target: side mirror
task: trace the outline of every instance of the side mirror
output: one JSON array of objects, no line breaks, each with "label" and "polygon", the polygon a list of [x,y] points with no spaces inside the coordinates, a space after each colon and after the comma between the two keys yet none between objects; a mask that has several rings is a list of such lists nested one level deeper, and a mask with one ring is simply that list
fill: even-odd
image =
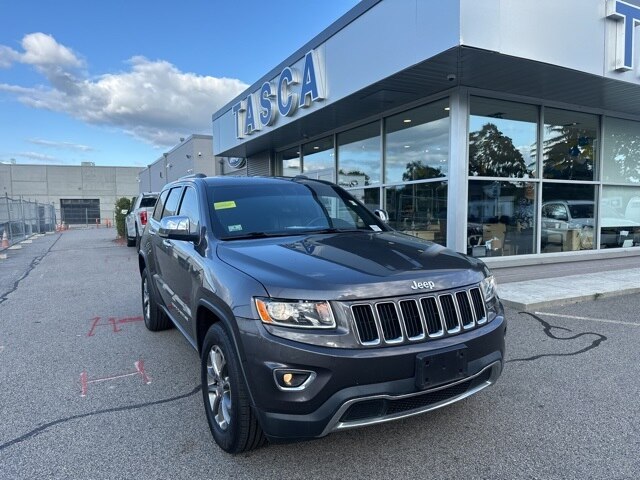
[{"label": "side mirror", "polygon": [[374,213],[382,222],[386,224],[389,220],[389,216],[386,210],[380,209],[375,209]]},{"label": "side mirror", "polygon": [[190,219],[185,216],[168,216],[161,219],[158,231],[159,237],[169,239],[193,242],[198,242],[200,237],[199,234],[191,233]]}]

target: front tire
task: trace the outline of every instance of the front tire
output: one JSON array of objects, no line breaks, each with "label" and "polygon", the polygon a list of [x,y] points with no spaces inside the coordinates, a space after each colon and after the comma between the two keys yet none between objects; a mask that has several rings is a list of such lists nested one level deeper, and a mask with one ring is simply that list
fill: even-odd
[{"label": "front tire", "polygon": [[234,454],[251,450],[261,446],[267,441],[251,407],[247,388],[240,367],[239,360],[234,347],[225,329],[221,324],[217,323],[210,327],[204,339],[201,360],[201,375],[203,398],[207,420],[215,441],[224,451]]},{"label": "front tire", "polygon": [[171,321],[161,309],[157,303],[153,287],[151,283],[151,277],[149,271],[145,268],[142,274],[142,283],[141,285],[142,297],[143,317],[146,328],[151,331],[159,331],[168,329],[172,326]]}]

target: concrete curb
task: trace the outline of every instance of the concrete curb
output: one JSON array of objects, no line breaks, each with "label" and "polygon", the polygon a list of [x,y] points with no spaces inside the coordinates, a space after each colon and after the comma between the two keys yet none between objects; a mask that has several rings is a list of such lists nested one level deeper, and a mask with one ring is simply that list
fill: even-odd
[{"label": "concrete curb", "polygon": [[628,294],[640,293],[640,268],[627,269],[578,275],[564,276],[499,284],[498,291],[503,304],[510,307],[523,310],[530,310],[587,301]]},{"label": "concrete curb", "polygon": [[524,303],[519,301],[511,300],[507,297],[500,297],[504,306],[525,311],[532,311],[538,309],[571,304],[586,301],[590,301],[624,295],[638,293],[640,293],[640,287],[614,291],[590,293],[583,295],[578,295],[573,297],[569,297],[550,299],[536,302]]}]

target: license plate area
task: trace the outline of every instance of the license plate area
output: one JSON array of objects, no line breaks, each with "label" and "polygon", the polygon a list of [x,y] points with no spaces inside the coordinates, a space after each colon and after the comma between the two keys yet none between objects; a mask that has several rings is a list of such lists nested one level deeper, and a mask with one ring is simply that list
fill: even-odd
[{"label": "license plate area", "polygon": [[467,347],[463,345],[441,350],[419,354],[416,357],[416,386],[420,389],[426,389],[431,388],[465,378],[467,375]]}]

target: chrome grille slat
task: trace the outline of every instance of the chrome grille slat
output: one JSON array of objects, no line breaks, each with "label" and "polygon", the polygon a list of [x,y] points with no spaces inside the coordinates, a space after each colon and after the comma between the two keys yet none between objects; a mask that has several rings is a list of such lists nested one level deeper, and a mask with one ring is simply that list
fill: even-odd
[{"label": "chrome grille slat", "polygon": [[416,300],[403,300],[399,302],[406,333],[409,340],[417,340],[425,337],[424,330],[418,305]]},{"label": "chrome grille slat", "polygon": [[471,288],[422,297],[402,298],[387,300],[380,302],[366,302],[350,305],[356,334],[360,343],[366,346],[385,344],[391,345],[406,342],[414,342],[452,335],[475,328],[487,322],[487,312],[481,290],[476,286]]},{"label": "chrome grille slat", "polygon": [[398,314],[395,303],[391,302],[377,303],[376,308],[380,322],[384,339],[386,343],[392,343],[401,342],[403,339],[403,335],[400,324],[400,320]]},{"label": "chrome grille slat", "polygon": [[455,294],[460,315],[460,320],[463,328],[466,329],[472,328],[474,324],[474,319],[470,300],[467,291],[460,291]]},{"label": "chrome grille slat", "polygon": [[469,291],[473,304],[475,317],[477,324],[484,324],[487,320],[487,316],[485,306],[482,295],[480,289],[476,287],[477,288],[473,288]]},{"label": "chrome grille slat", "polygon": [[429,336],[433,337],[442,335],[443,330],[440,311],[435,297],[421,298],[421,302]]},{"label": "chrome grille slat", "polygon": [[451,294],[444,294],[439,296],[439,301],[442,309],[444,321],[445,326],[448,333],[452,333],[456,332],[460,330],[460,325],[458,321],[458,316],[453,295]]},{"label": "chrome grille slat", "polygon": [[366,304],[362,305],[353,305],[351,308],[352,314],[355,321],[356,331],[358,334],[360,342],[364,345],[377,345],[380,341],[371,305]]}]

